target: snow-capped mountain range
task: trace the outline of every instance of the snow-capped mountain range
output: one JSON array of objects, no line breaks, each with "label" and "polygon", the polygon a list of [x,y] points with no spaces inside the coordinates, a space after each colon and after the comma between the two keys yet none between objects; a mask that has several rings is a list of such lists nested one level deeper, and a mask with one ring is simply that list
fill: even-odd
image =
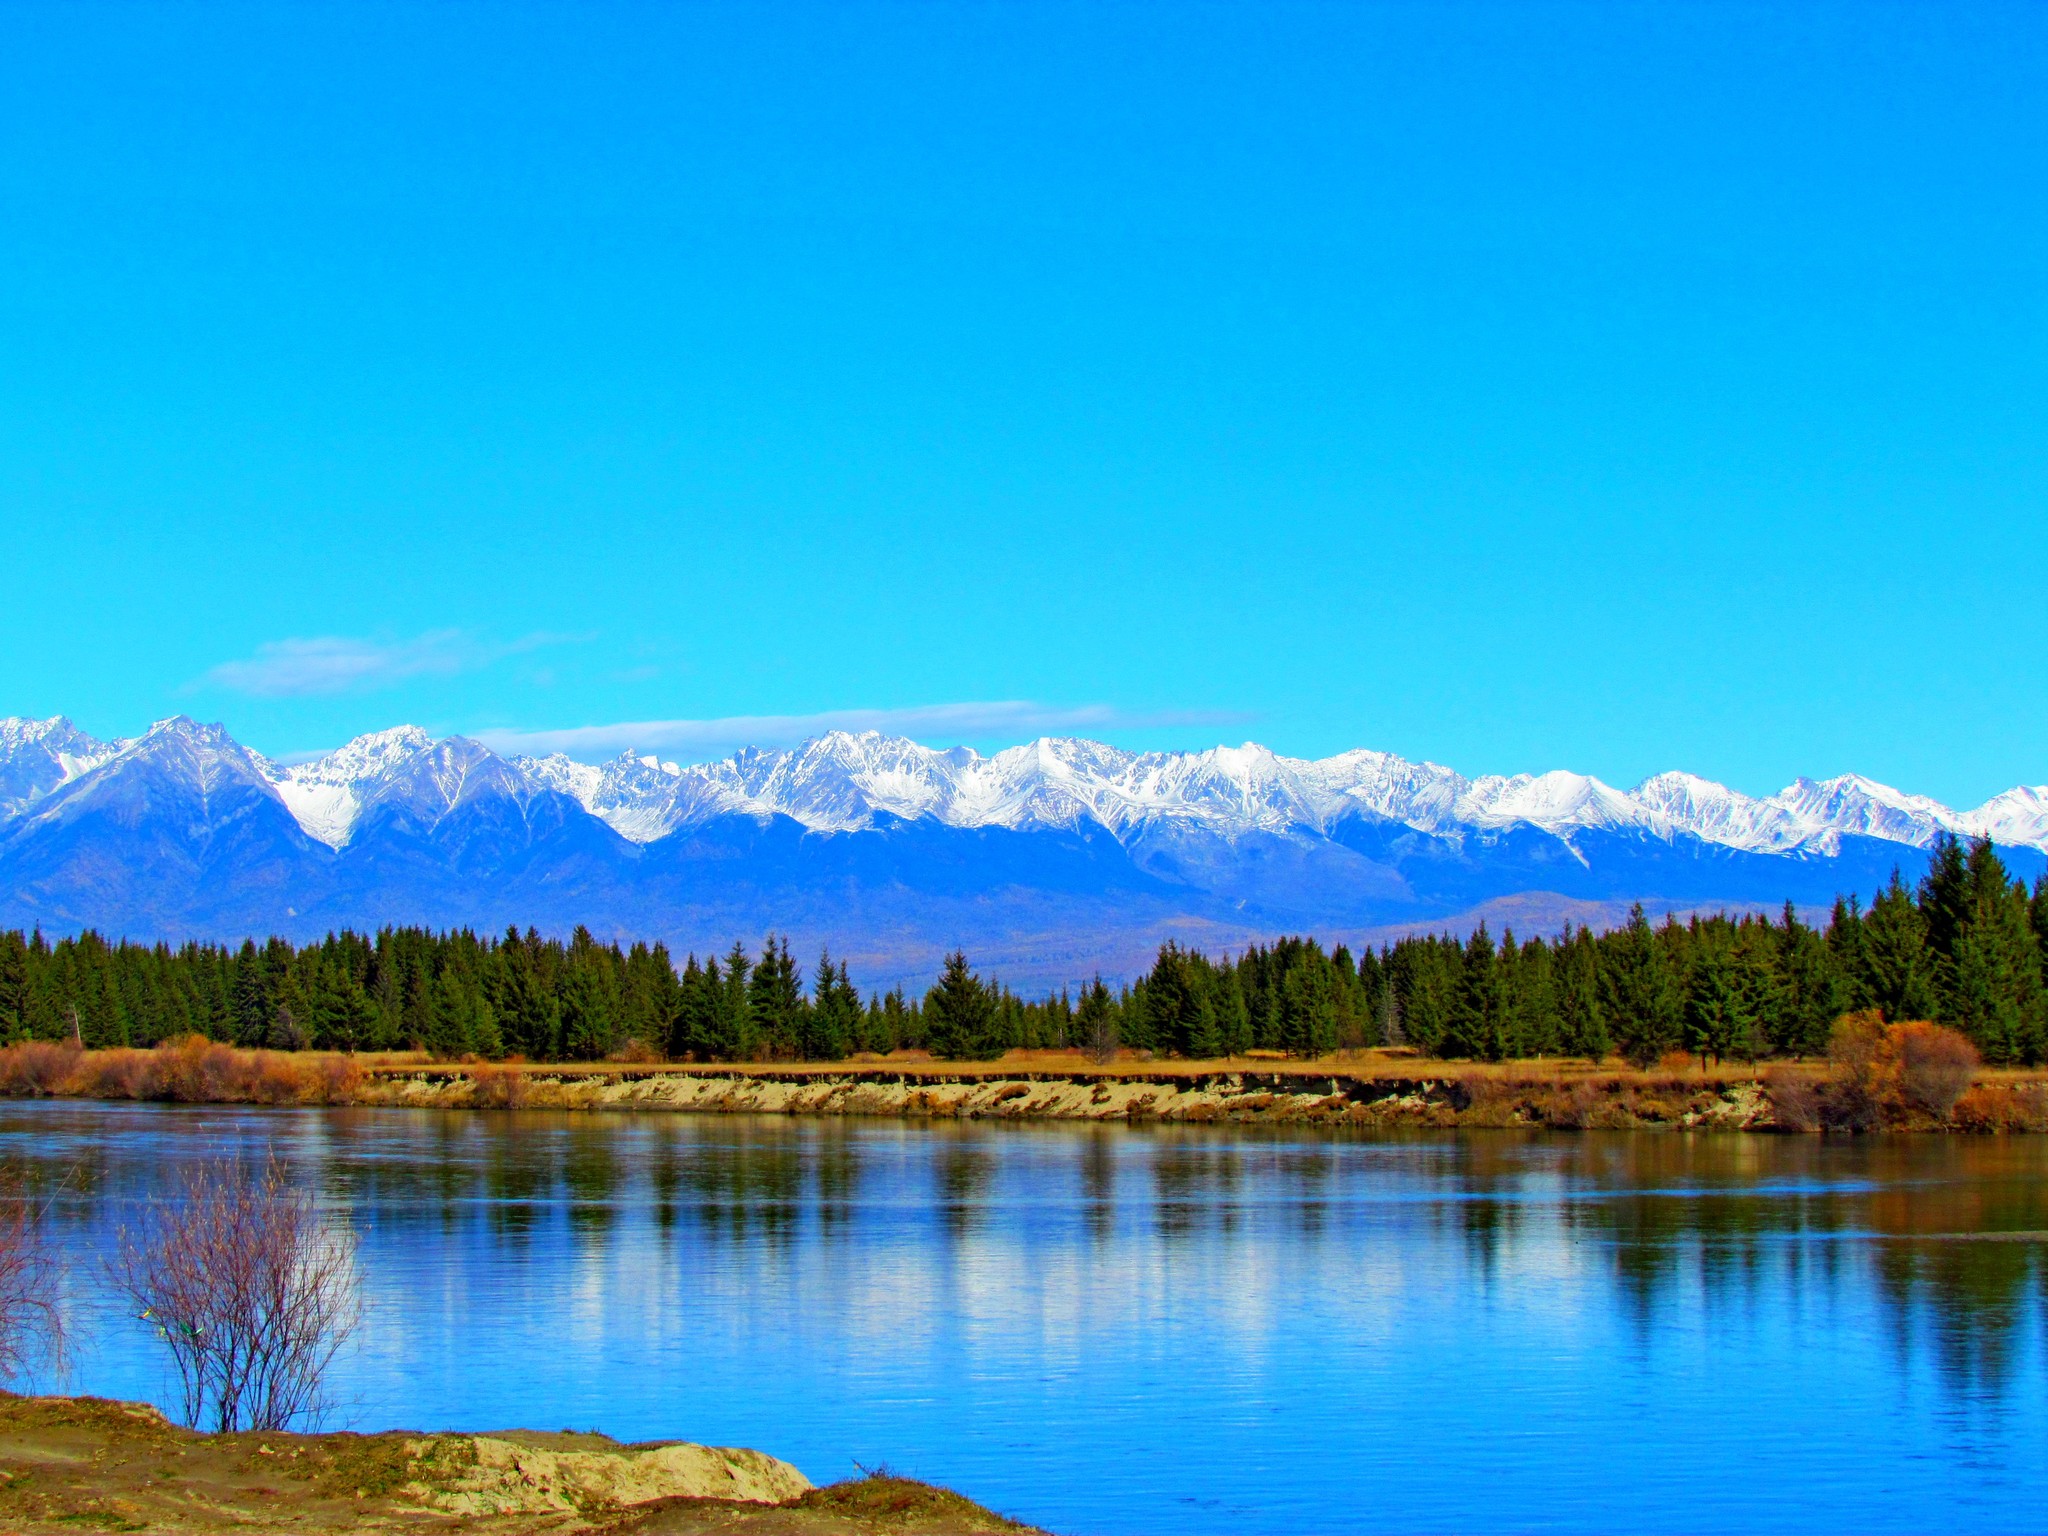
[{"label": "snow-capped mountain range", "polygon": [[61,718],[0,722],[0,919],[154,933],[301,931],[339,922],[573,922],[684,941],[718,918],[741,934],[809,925],[852,953],[887,944],[910,952],[969,939],[1070,949],[1079,931],[1346,929],[1433,924],[1513,899],[1520,907],[1654,898],[1687,905],[1817,901],[1869,887],[1896,863],[1909,867],[1939,832],[1992,837],[2024,872],[2048,849],[2048,786],[2018,787],[1961,812],[1855,775],[1796,783],[1761,799],[1683,772],[1661,773],[1626,791],[1576,773],[1477,777],[1367,749],[1306,761],[1250,744],[1184,753],[1135,753],[1084,740],[1051,737],[986,756],[874,734],[829,733],[789,750],[744,750],[722,761],[686,766],[628,752],[605,764],[499,755],[473,740],[399,726],[304,762],[273,762],[233,741],[224,729],[174,717],[129,740],[97,742]]},{"label": "snow-capped mountain range", "polygon": [[1470,779],[1442,766],[1361,748],[1318,761],[1283,757],[1255,744],[1181,753],[1133,753],[1085,740],[1046,738],[985,757],[965,748],[938,751],[901,738],[834,732],[787,751],[747,750],[723,761],[686,768],[629,752],[600,767],[557,756],[513,760],[534,782],[566,792],[625,836],[644,843],[721,814],[786,815],[817,831],[848,832],[870,827],[877,813],[962,827],[1068,828],[1092,821],[1122,839],[1153,821],[1186,822],[1228,836],[1255,830],[1325,832],[1359,813],[1437,835],[1526,824],[1566,838],[1579,829],[1632,830],[1668,841],[1681,834],[1744,851],[1836,853],[1844,833],[1923,847],[1942,831],[2023,847],[2048,848],[2048,786],[2014,788],[1964,813],[1853,774],[1820,781],[1802,778],[1776,795],[1757,799],[1684,772],[1661,773],[1626,791],[1565,771]]}]

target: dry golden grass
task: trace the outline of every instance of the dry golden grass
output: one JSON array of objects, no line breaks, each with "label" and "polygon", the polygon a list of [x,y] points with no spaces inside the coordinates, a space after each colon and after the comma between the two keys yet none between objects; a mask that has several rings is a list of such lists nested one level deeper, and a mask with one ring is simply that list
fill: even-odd
[{"label": "dry golden grass", "polygon": [[0,1094],[217,1103],[301,1104],[345,1104],[357,1101],[364,1077],[360,1062],[339,1053],[245,1051],[192,1035],[165,1042],[150,1050],[82,1051],[68,1044],[28,1042],[0,1048]]}]

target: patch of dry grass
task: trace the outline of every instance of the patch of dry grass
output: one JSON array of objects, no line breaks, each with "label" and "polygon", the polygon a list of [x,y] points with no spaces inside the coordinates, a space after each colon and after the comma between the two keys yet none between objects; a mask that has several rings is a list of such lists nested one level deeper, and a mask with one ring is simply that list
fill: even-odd
[{"label": "patch of dry grass", "polygon": [[0,1048],[0,1094],[11,1096],[56,1096],[207,1103],[340,1104],[358,1102],[363,1081],[362,1068],[353,1058],[340,1054],[245,1051],[192,1035],[165,1042],[150,1050],[81,1051],[74,1046],[32,1041]]}]

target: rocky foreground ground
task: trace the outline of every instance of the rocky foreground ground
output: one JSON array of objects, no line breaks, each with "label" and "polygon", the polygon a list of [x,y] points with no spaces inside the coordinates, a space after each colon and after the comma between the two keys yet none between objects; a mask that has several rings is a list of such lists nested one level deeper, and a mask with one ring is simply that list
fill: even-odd
[{"label": "rocky foreground ground", "polygon": [[147,1532],[183,1536],[230,1531],[354,1532],[603,1533],[607,1536],[665,1536],[715,1532],[743,1536],[980,1536],[1029,1530],[941,1489],[884,1474],[815,1489],[795,1467],[758,1452],[672,1443],[627,1446],[600,1435],[514,1431],[489,1435],[198,1433],[174,1426],[152,1406],[91,1398],[0,1396],[0,1533]]}]

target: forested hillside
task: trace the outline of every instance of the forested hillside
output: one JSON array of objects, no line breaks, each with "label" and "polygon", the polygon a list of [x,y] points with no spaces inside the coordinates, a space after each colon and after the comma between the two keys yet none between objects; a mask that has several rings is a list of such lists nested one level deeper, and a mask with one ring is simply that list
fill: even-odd
[{"label": "forested hillside", "polygon": [[1511,933],[1414,938],[1357,954],[1298,938],[1214,958],[1168,943],[1145,977],[1112,989],[1098,978],[1028,1002],[956,954],[929,993],[863,994],[846,967],[825,954],[807,974],[781,940],[677,965],[664,945],[602,945],[580,928],[567,942],[513,929],[501,938],[409,928],[337,933],[316,944],[111,945],[92,933],[51,944],[40,934],[0,934],[0,1036],[144,1046],[192,1032],[249,1046],[353,1050],[419,1047],[444,1056],[598,1059],[624,1052],[700,1060],[825,1059],[911,1047],[950,1057],[991,1057],[1013,1047],[1129,1048],[1204,1059],[1262,1048],[1312,1056],[1348,1046],[1405,1044],[1438,1056],[1490,1059],[1617,1052],[1646,1063],[1675,1048],[1728,1059],[1818,1053],[1840,1014],[1875,1008],[1891,1019],[1932,1018],[1964,1031],[1990,1063],[2039,1062],[2048,1046],[2048,875],[2029,889],[2010,875],[1990,843],[1941,838],[1916,890],[1896,875],[1868,909],[1841,900],[1824,929],[1802,924],[1788,904],[1780,919],[1715,917],[1654,925],[1640,909],[1620,929],[1520,940]]}]

